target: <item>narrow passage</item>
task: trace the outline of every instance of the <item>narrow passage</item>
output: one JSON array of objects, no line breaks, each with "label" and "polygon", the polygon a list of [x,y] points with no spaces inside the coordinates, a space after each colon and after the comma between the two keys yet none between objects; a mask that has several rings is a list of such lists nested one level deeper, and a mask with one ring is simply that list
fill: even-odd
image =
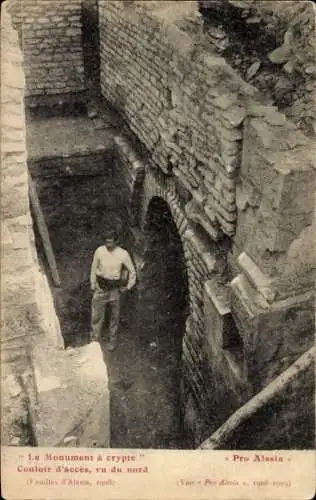
[{"label": "narrow passage", "polygon": [[[123,298],[118,348],[113,353],[106,350],[106,338],[102,339],[101,345],[109,372],[111,415],[111,446],[117,448],[184,448],[181,425],[180,388],[182,339],[185,325],[183,302],[185,287],[183,281],[180,242],[167,212],[168,221],[157,212],[158,205],[153,208],[147,229],[148,233],[144,266],[139,273],[137,287]],[[96,188],[96,183],[82,184],[59,179],[42,192],[42,205],[46,213],[46,217],[62,283],[61,289],[54,289],[56,305],[65,339],[66,347],[83,345],[89,341],[90,307],[91,294],[89,284],[89,271],[94,249],[102,243],[102,228],[107,226],[107,219],[120,214],[119,210],[108,210],[104,207],[89,206],[87,201],[101,196],[102,185]],[[128,249],[128,242],[121,242]]]}]

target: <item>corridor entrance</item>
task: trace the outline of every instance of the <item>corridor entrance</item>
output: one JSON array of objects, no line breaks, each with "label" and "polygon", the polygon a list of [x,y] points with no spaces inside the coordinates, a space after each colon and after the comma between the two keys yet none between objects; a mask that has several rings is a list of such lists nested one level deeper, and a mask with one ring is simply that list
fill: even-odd
[{"label": "corridor entrance", "polygon": [[158,323],[158,341],[169,343],[169,348],[173,342],[175,358],[181,355],[181,345],[184,332],[183,322],[188,311],[189,301],[187,272],[182,242],[168,205],[161,197],[153,197],[148,208],[145,225],[145,241],[144,264],[140,274],[140,298],[143,310],[145,304],[147,313],[143,318],[149,324]]},{"label": "corridor entrance", "polygon": [[182,243],[168,206],[164,200],[155,197],[150,201],[145,226],[145,235],[144,264],[139,272],[137,285],[128,298],[122,312],[119,348],[113,353],[104,352],[110,373],[111,387],[111,447],[169,448],[186,448],[183,439],[180,389],[182,370],[182,344],[188,307],[188,283]]}]

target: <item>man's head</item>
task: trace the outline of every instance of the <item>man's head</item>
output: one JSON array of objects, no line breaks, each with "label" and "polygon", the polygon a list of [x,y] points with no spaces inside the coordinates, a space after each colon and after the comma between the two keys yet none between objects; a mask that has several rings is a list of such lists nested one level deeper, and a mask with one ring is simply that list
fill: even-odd
[{"label": "man's head", "polygon": [[118,240],[118,236],[116,231],[114,230],[107,230],[104,235],[104,243],[106,247],[108,250],[112,250],[117,246]]}]

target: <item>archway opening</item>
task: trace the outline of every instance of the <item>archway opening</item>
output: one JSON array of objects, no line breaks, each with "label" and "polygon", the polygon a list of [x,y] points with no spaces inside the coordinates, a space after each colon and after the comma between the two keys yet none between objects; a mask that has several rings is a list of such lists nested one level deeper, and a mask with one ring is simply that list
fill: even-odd
[{"label": "archway opening", "polygon": [[165,448],[183,448],[183,420],[181,399],[182,361],[182,343],[189,306],[188,280],[183,245],[168,204],[161,197],[155,197],[149,202],[144,229],[145,239],[144,262],[138,276],[137,325],[137,333],[142,345],[147,346],[146,351],[149,357],[149,371],[156,370],[152,391],[155,391],[157,400],[153,404],[160,404],[152,423],[155,428],[155,442],[154,447]]},{"label": "archway opening", "polygon": [[187,271],[182,241],[168,204],[165,200],[157,196],[149,202],[144,228],[145,240],[144,263],[140,274],[141,300],[147,302],[147,309],[151,316],[151,321],[156,324],[157,334],[157,341],[167,343],[169,347],[173,344],[175,358],[181,354],[181,345],[184,332],[184,327],[189,308],[189,295]]}]

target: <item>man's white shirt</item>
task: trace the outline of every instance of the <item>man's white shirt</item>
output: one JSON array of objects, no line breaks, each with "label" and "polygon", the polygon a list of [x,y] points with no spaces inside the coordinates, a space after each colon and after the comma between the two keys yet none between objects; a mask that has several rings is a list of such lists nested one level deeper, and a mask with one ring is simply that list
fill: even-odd
[{"label": "man's white shirt", "polygon": [[96,277],[97,275],[107,279],[120,279],[122,268],[124,265],[129,272],[129,277],[127,285],[127,289],[131,289],[135,285],[136,279],[136,272],[133,264],[128,252],[120,247],[116,247],[110,251],[104,245],[97,248],[95,252],[91,268],[90,280],[92,289],[96,288]]}]

